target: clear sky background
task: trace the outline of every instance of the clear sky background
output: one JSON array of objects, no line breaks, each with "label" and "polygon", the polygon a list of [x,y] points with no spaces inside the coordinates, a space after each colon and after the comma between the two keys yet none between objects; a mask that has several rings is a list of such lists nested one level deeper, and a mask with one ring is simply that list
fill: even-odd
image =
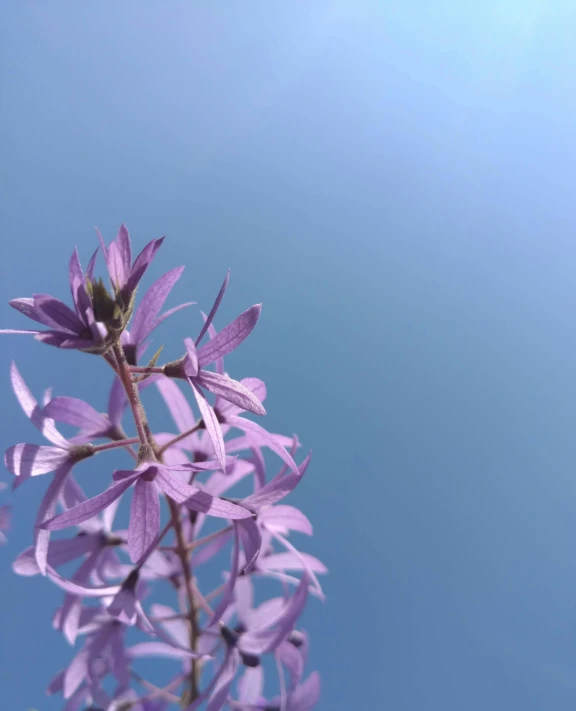
[{"label": "clear sky background", "polygon": [[[148,282],[176,264],[188,265],[170,303],[194,299],[208,307],[229,266],[233,275],[218,327],[254,302],[264,302],[262,318],[252,336],[226,364],[237,378],[255,374],[268,382],[269,429],[299,435],[314,457],[305,481],[292,500],[315,522],[315,537],[305,545],[329,566],[326,604],[311,601],[304,622],[312,637],[311,666],[323,674],[322,711],[389,709],[396,711],[567,711],[576,705],[576,66],[576,4],[571,0],[366,0],[39,2],[4,3],[0,25],[0,301],[41,291],[67,298],[67,259],[76,244],[85,262],[95,245],[94,224],[110,239],[125,220],[138,247],[151,238],[168,235]],[[44,696],[45,686],[73,652],[49,624],[61,594],[45,580],[17,578],[10,562],[31,540],[34,511],[49,480],[42,476],[18,490],[10,542],[0,550],[0,706],[8,711],[57,711],[62,701]],[[82,354],[58,352],[24,337],[4,336],[0,348],[1,447],[40,438],[14,402],[7,372],[13,357],[36,394],[51,385],[57,394],[82,396],[103,410],[109,377],[104,365]],[[184,311],[155,336],[176,357],[181,337],[198,332],[199,314]],[[3,327],[26,327],[25,319],[5,305],[0,308]]]}]

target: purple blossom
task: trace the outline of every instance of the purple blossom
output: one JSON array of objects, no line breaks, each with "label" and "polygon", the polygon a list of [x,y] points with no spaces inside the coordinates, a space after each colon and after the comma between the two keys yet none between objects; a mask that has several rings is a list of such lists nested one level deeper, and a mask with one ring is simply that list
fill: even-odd
[{"label": "purple blossom", "polygon": [[115,292],[121,295],[124,304],[130,303],[139,283],[163,242],[165,237],[153,240],[147,244],[132,263],[132,254],[130,236],[124,223],[119,229],[116,239],[112,241],[107,248],[99,231],[97,232],[111,284]]},{"label": "purple blossom", "polygon": [[82,269],[77,251],[75,249],[69,263],[69,279],[74,311],[60,300],[45,294],[36,294],[31,298],[17,298],[9,302],[11,306],[33,320],[47,327],[49,330],[23,330],[3,329],[0,333],[34,334],[37,340],[60,348],[81,350],[97,353],[102,352],[106,337],[106,328],[96,318],[93,299],[86,285],[92,283],[97,252],[93,254],[85,275]]},{"label": "purple blossom", "polygon": [[[79,398],[46,393],[39,404],[13,363],[11,370],[12,387],[25,414],[49,444],[19,443],[6,450],[5,465],[16,476],[14,488],[27,479],[53,474],[35,517],[34,542],[14,560],[13,570],[22,576],[42,576],[64,593],[52,623],[74,647],[70,664],[54,678],[47,692],[64,696],[64,711],[169,711],[178,708],[218,711],[223,708],[260,711],[311,711],[319,700],[320,682],[316,672],[306,675],[308,637],[298,626],[309,595],[324,598],[318,577],[327,570],[320,560],[292,544],[291,533],[313,534],[312,525],[303,512],[283,500],[303,481],[311,456],[296,464],[297,437],[271,433],[248,417],[265,414],[266,385],[256,377],[234,379],[225,370],[224,359],[246,339],[260,317],[261,305],[252,306],[218,332],[213,323],[228,283],[228,274],[196,340],[184,339],[185,355],[176,361],[157,365],[159,350],[147,367],[138,365],[152,332],[170,315],[195,302],[187,302],[162,313],[165,302],[184,269],[178,266],[157,279],[136,304],[137,287],[163,240],[152,240],[133,261],[129,232],[122,225],[115,240],[95,252],[84,274],[75,250],[68,269],[74,310],[44,294],[10,303],[49,330],[31,332],[44,343],[98,354],[115,373],[105,414]],[[79,461],[117,448],[135,460],[130,468],[111,470],[102,465],[93,477],[99,494],[88,498],[79,483]],[[175,423],[176,433],[155,431],[148,420],[148,386],[155,384]],[[137,672],[142,658],[161,657],[175,664],[174,674],[164,683]],[[262,579],[278,586],[278,593],[255,605],[252,592]],[[264,696],[266,659],[274,660],[277,671],[271,680],[279,692],[272,699]],[[265,449],[282,459],[281,470],[272,478],[267,471]],[[204,572],[222,562],[221,583],[211,590]],[[94,276],[97,251],[102,252],[110,286]],[[197,420],[176,379],[186,380],[200,416]],[[131,489],[129,517],[121,523],[120,499]],[[173,606],[156,602],[161,589],[173,591]],[[137,436],[127,436],[123,423],[129,410]],[[64,438],[55,423],[76,427],[76,435]],[[0,507],[0,542],[7,525],[7,507]],[[51,531],[73,529],[67,538],[50,538]]]},{"label": "purple blossom", "polygon": [[128,530],[128,548],[132,562],[139,562],[147,551],[153,546],[160,532],[160,509],[159,490],[163,491],[168,497],[194,511],[213,516],[230,519],[250,518],[252,514],[242,507],[211,495],[199,488],[185,484],[175,477],[172,472],[177,471],[193,472],[214,469],[217,465],[212,462],[178,465],[162,465],[155,462],[145,461],[134,470],[115,470],[113,477],[116,482],[101,494],[78,504],[59,515],[44,521],[40,527],[47,530],[58,530],[82,523],[108,508],[129,488],[134,484],[131,508],[130,524]]}]

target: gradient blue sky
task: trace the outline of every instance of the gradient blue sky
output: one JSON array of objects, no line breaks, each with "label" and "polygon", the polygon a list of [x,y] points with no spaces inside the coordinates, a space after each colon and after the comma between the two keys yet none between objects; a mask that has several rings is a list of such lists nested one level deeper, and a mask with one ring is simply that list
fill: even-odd
[{"label": "gradient blue sky", "polygon": [[[66,263],[74,244],[86,260],[95,244],[94,224],[110,239],[125,220],[137,244],[166,233],[168,238],[155,265],[155,275],[181,263],[188,266],[171,303],[192,298],[208,306],[229,266],[233,277],[219,325],[256,301],[265,303],[255,335],[227,363],[232,374],[266,379],[270,429],[297,433],[315,452],[307,480],[293,499],[314,521],[316,533],[308,548],[328,564],[327,604],[311,603],[305,621],[312,638],[311,666],[322,673],[324,692],[319,711],[386,709],[397,711],[569,711],[576,702],[576,295],[575,186],[576,144],[576,3],[551,0],[402,0],[150,2],[20,2],[5,3],[0,24],[0,301],[41,291],[66,297]],[[0,555],[0,685],[3,710],[60,710],[60,699],[44,698],[45,685],[72,652],[49,624],[60,594],[44,580],[14,577],[9,563],[31,539],[34,510],[48,481],[37,479],[16,493],[14,529]],[[1,447],[38,437],[14,402],[7,374],[12,357],[37,394],[50,385],[58,394],[81,395],[103,409],[108,374],[95,358],[61,353],[16,335],[3,338],[0,351]],[[197,330],[199,315],[183,312],[157,336],[177,356],[179,338]],[[25,320],[4,305],[1,325],[21,327]]]}]

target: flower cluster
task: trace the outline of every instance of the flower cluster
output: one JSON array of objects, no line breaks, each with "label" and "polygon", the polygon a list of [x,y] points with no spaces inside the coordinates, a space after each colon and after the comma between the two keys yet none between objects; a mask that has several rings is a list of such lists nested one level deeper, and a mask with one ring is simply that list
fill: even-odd
[{"label": "flower cluster", "polygon": [[[226,278],[197,338],[184,338],[182,358],[159,366],[161,349],[144,365],[139,364],[155,328],[185,303],[161,314],[164,303],[184,268],[173,269],[156,281],[136,304],[137,287],[163,240],[151,241],[133,261],[128,231],[122,225],[115,240],[106,246],[102,238],[84,273],[75,250],[68,266],[73,308],[44,293],[11,301],[12,306],[44,327],[33,331],[7,330],[3,333],[30,333],[44,344],[99,355],[114,372],[106,414],[77,398],[46,393],[38,402],[13,363],[10,380],[21,408],[48,443],[13,445],[5,454],[5,466],[15,477],[15,488],[31,477],[52,475],[36,516],[33,544],[16,558],[13,570],[22,576],[42,575],[62,590],[65,597],[52,622],[74,649],[72,661],[52,681],[47,692],[64,696],[64,711],[166,711],[171,708],[252,711],[310,711],[319,697],[319,674],[305,672],[308,638],[298,622],[309,595],[324,598],[317,576],[327,570],[317,558],[299,551],[289,539],[291,531],[312,535],[312,527],[304,513],[283,501],[304,477],[311,456],[298,456],[299,439],[271,433],[248,415],[263,416],[266,386],[256,377],[235,380],[226,373],[223,361],[252,331],[260,315],[261,305],[252,306],[219,332],[213,324],[228,283]],[[133,459],[130,469],[101,469],[100,493],[88,498],[78,480],[83,460],[120,450]],[[143,403],[148,388],[157,390],[174,422],[174,432],[153,432]],[[138,670],[146,657],[163,657],[175,664],[170,680],[158,680]],[[117,528],[119,502],[130,497],[128,528]],[[98,253],[103,257],[109,281],[94,277]],[[124,430],[127,411],[136,431],[131,435]],[[277,460],[276,471],[269,475],[269,461]],[[209,586],[221,562],[225,567]],[[166,594],[173,594],[173,606],[166,604]],[[63,529],[66,537],[51,535]],[[275,597],[262,597],[275,589]]]}]

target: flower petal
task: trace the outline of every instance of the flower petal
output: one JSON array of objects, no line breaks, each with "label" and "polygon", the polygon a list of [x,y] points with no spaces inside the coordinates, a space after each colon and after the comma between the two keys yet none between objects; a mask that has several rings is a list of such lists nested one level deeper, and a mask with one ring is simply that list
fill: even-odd
[{"label": "flower petal", "polygon": [[70,453],[66,450],[55,447],[43,446],[24,443],[20,443],[9,448],[5,454],[5,464],[7,468],[12,474],[26,478],[48,473],[54,471],[61,465],[70,460]]},{"label": "flower petal", "polygon": [[56,421],[65,423],[83,429],[104,432],[110,428],[110,424],[106,417],[95,410],[91,405],[80,399],[72,397],[62,396],[58,396],[50,401],[44,409],[45,414]]},{"label": "flower petal", "polygon": [[234,543],[233,547],[231,569],[223,589],[220,601],[214,610],[212,616],[208,622],[206,627],[210,627],[219,622],[223,614],[233,599],[234,588],[238,574],[239,562],[239,533],[236,524],[234,526]]},{"label": "flower petal", "polygon": [[182,266],[171,270],[158,279],[146,292],[139,305],[135,313],[130,329],[130,340],[134,343],[140,343],[148,337],[157,324],[156,321],[159,313],[164,303],[170,292],[182,274],[184,267]]},{"label": "flower petal", "polygon": [[294,594],[275,619],[270,619],[270,628],[245,633],[242,638],[242,648],[248,653],[258,655],[273,651],[288,635],[292,630],[306,603],[309,579],[305,572]]},{"label": "flower petal", "polygon": [[262,695],[264,683],[264,676],[262,666],[260,665],[254,667],[246,667],[243,674],[238,683],[238,700],[243,704],[248,704],[255,705]]},{"label": "flower petal", "polygon": [[147,244],[136,258],[133,265],[125,287],[127,292],[131,294],[138,284],[164,240],[164,237],[159,239],[153,240]]},{"label": "flower petal", "polygon": [[260,425],[252,421],[242,417],[236,416],[226,418],[227,423],[253,436],[257,444],[266,445],[273,451],[297,474],[298,468],[292,457],[283,445],[271,434]]},{"label": "flower petal", "polygon": [[36,401],[17,368],[15,362],[12,362],[10,371],[11,383],[15,394],[24,412],[38,430],[52,443],[64,449],[68,447],[68,442],[57,430],[52,420],[46,417]]},{"label": "flower petal", "polygon": [[289,505],[277,505],[266,509],[259,514],[259,521],[266,524],[267,527],[281,532],[296,531],[309,535],[313,535],[313,530],[312,525],[308,518],[298,509]]},{"label": "flower petal", "polygon": [[221,302],[227,287],[230,275],[230,270],[228,270],[226,276],[215,301],[208,315],[205,319],[205,323],[198,336],[195,343],[197,347],[203,337],[210,327]]},{"label": "flower petal", "polygon": [[199,368],[198,362],[198,358],[196,348],[194,342],[189,338],[185,338],[184,341],[187,357],[184,368],[186,375],[193,377],[197,376]]},{"label": "flower petal", "polygon": [[207,432],[214,449],[215,456],[224,471],[226,467],[226,458],[224,441],[220,425],[213,409],[200,389],[194,382],[192,378],[188,380],[193,390]]},{"label": "flower petal", "polygon": [[146,481],[140,476],[136,482],[132,498],[130,519],[128,531],[128,549],[130,557],[133,563],[138,563],[157,539],[160,529],[160,506],[158,492],[154,481]]},{"label": "flower petal", "polygon": [[245,564],[243,572],[248,572],[253,566],[260,552],[262,541],[260,530],[254,519],[250,519],[246,518],[237,522],[239,532],[245,556]]},{"label": "flower petal", "polygon": [[161,378],[156,381],[156,385],[174,421],[177,426],[180,433],[187,431],[195,426],[196,421],[191,408],[187,400],[174,380],[169,378]]},{"label": "flower petal", "polygon": [[139,473],[135,473],[132,478],[128,478],[114,484],[101,494],[83,502],[63,513],[42,523],[40,527],[49,530],[60,530],[82,522],[94,516],[105,509],[114,501],[122,495],[132,484],[135,478],[139,477]]},{"label": "flower petal", "polygon": [[[240,381],[240,384],[249,390],[255,397],[258,402],[263,403],[267,395],[265,382],[257,378],[245,378]],[[224,400],[218,402],[217,405],[220,415],[225,416],[229,414],[234,415],[239,414],[243,410],[231,401]]]},{"label": "flower petal", "polygon": [[79,334],[84,328],[84,324],[80,320],[74,311],[61,301],[48,295],[40,294],[34,296],[34,306],[37,313],[43,316],[44,322],[50,327],[54,328],[59,331],[65,331],[73,335]]},{"label": "flower petal", "polygon": [[283,552],[262,556],[258,562],[258,568],[261,570],[278,570],[282,571],[293,570],[309,570],[316,573],[327,573],[327,568],[318,558],[306,553]]},{"label": "flower petal", "polygon": [[256,304],[245,311],[232,322],[223,329],[211,340],[198,350],[198,360],[201,368],[228,354],[236,348],[246,339],[253,329],[261,313],[261,304]]},{"label": "flower petal", "polygon": [[127,651],[130,657],[137,658],[153,656],[157,656],[176,659],[186,659],[190,657],[189,653],[182,649],[177,648],[164,642],[141,642],[128,648]]},{"label": "flower petal", "polygon": [[227,401],[231,402],[242,410],[248,411],[261,416],[266,414],[266,411],[256,396],[247,388],[239,382],[223,375],[213,372],[202,370],[196,379],[198,384]]},{"label": "flower petal", "polygon": [[245,508],[211,495],[206,492],[182,482],[164,469],[159,468],[156,480],[161,489],[176,502],[184,505],[192,510],[212,516],[234,520],[252,517],[252,513]]}]

